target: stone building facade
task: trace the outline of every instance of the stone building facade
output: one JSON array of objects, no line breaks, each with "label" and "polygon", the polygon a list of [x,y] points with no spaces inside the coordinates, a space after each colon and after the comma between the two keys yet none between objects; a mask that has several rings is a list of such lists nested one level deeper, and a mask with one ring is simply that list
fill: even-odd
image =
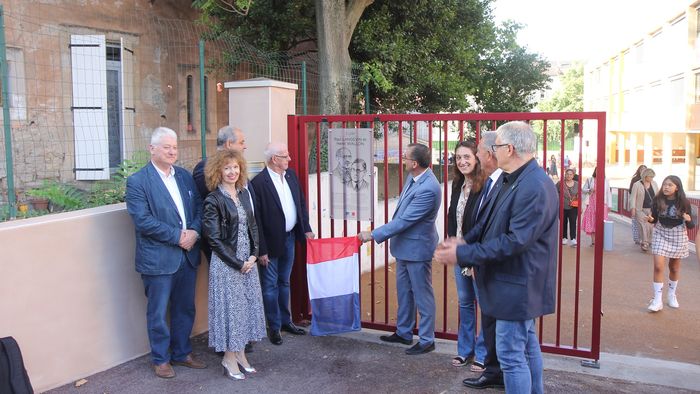
[{"label": "stone building facade", "polygon": [[[9,107],[12,142],[14,181],[18,195],[48,179],[77,184],[86,187],[93,181],[109,179],[123,161],[145,155],[152,130],[160,125],[172,128],[179,134],[180,164],[191,168],[201,157],[202,134],[211,146],[217,129],[228,121],[228,95],[216,84],[236,77],[206,66],[204,89],[201,95],[198,46],[201,29],[195,21],[199,15],[188,0],[53,0],[8,0],[3,2],[8,65],[8,83],[9,99],[1,104]],[[5,201],[7,189],[6,159],[3,148],[0,152],[0,179]],[[202,104],[206,109],[206,124],[202,125],[200,111]],[[212,49],[208,48],[204,56],[212,58]],[[0,143],[6,143],[0,132]]]}]

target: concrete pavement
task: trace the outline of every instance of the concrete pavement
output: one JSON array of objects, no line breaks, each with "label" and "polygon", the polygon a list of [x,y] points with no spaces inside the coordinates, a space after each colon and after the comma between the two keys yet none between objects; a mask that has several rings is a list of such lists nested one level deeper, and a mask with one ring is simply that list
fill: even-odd
[{"label": "concrete pavement", "polygon": [[[403,352],[406,346],[382,343],[378,338],[381,332],[371,330],[330,337],[293,336],[283,332],[284,342],[283,346],[273,346],[266,340],[256,345],[248,360],[260,371],[244,381],[232,381],[225,378],[219,365],[220,357],[207,347],[207,335],[202,335],[193,340],[195,352],[211,365],[205,370],[191,370],[175,366],[177,378],[166,380],[155,378],[147,355],[103,372],[87,377],[87,383],[78,388],[71,384],[55,389],[50,393],[223,393],[246,392],[282,393],[289,392],[312,393],[453,393],[469,391],[460,381],[465,378],[478,376],[464,368],[456,368],[449,365],[456,346],[453,341],[438,340],[436,352],[418,356],[407,356]],[[646,301],[651,292],[651,255],[642,253],[631,241],[628,219],[611,214],[615,224],[615,250],[605,253],[604,261],[603,308],[604,312],[599,369],[583,367],[579,358],[545,355],[545,391],[555,393],[666,393],[670,391],[681,393],[700,392],[700,338],[700,267],[694,254],[684,261],[679,293],[682,306],[677,310],[666,308],[662,312],[653,314],[646,312]],[[593,249],[585,247],[585,255]]]},{"label": "concrete pavement", "polygon": [[[454,393],[470,391],[460,383],[464,378],[478,376],[464,368],[455,368],[449,364],[454,351],[454,342],[438,340],[436,351],[425,355],[408,356],[403,353],[406,346],[381,343],[378,338],[380,331],[364,330],[360,332],[330,337],[292,336],[283,332],[284,344],[277,347],[266,341],[256,344],[248,360],[260,371],[243,381],[233,381],[223,377],[219,357],[207,345],[207,335],[194,338],[194,352],[210,365],[206,370],[194,370],[175,366],[177,376],[172,379],[161,379],[154,376],[148,355],[86,378],[87,382],[78,388],[71,384],[49,391],[54,394],[71,393],[149,394],[162,393],[230,393],[249,392],[272,393]],[[601,358],[601,369],[582,368],[578,359],[545,355],[545,391],[553,393],[666,393],[670,391],[677,393],[700,392],[700,366],[643,358],[603,354]],[[485,390],[489,392],[502,390]]]}]

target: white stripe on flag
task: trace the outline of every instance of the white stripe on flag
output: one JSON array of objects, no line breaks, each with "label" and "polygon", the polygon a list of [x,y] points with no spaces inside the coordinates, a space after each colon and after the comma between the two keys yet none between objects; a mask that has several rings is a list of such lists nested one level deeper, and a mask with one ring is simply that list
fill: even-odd
[{"label": "white stripe on flag", "polygon": [[307,264],[307,272],[308,286],[310,299],[316,299],[350,294],[359,292],[358,254],[356,253],[351,256],[315,264]]}]

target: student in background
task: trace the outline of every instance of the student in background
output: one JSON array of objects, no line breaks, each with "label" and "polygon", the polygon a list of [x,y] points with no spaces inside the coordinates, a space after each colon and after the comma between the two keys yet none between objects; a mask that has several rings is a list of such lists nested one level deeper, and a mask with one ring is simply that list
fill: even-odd
[{"label": "student in background", "polygon": [[660,191],[655,197],[653,201],[651,213],[648,217],[648,221],[655,224],[651,242],[654,266],[653,281],[654,296],[648,307],[649,312],[656,312],[663,309],[662,295],[664,267],[666,259],[668,259],[669,269],[669,277],[667,298],[668,306],[674,308],[679,308],[676,291],[680,274],[680,260],[689,256],[687,229],[695,227],[692,221],[690,203],[686,197],[679,177],[672,175],[665,178]]}]

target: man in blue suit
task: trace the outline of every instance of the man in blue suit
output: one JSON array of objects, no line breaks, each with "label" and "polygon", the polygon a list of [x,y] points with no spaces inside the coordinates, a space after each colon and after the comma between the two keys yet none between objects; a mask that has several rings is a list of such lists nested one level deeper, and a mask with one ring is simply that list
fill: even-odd
[{"label": "man in blue suit", "polygon": [[420,314],[419,333],[419,342],[405,351],[407,355],[415,355],[429,352],[434,350],[435,303],[432,285],[431,258],[439,239],[435,224],[437,215],[441,202],[441,192],[439,184],[430,167],[431,153],[427,146],[420,144],[410,144],[404,154],[405,170],[409,173],[391,221],[371,232],[361,232],[358,236],[361,241],[366,242],[373,239],[380,244],[390,238],[390,250],[396,261],[397,300],[398,304],[396,332],[391,335],[379,337],[382,341],[403,343],[409,346],[412,342],[412,335],[416,317],[416,306]]},{"label": "man in blue suit", "polygon": [[261,266],[261,283],[264,307],[268,326],[268,337],[274,345],[282,345],[280,329],[296,335],[304,335],[305,331],[294,324],[289,310],[290,294],[290,278],[294,261],[296,241],[305,242],[306,238],[315,238],[310,226],[308,213],[297,175],[289,168],[290,155],[286,145],[281,143],[270,143],[265,151],[266,168],[251,181],[256,192],[256,218],[261,233],[259,249],[260,256],[258,261]]},{"label": "man in blue suit", "polygon": [[[134,223],[136,242],[135,261],[136,271],[141,274],[147,299],[147,327],[155,373],[160,378],[171,378],[176,375],[170,363],[198,369],[206,368],[206,364],[194,358],[189,338],[192,330],[195,313],[194,299],[196,271],[200,261],[200,251],[197,241],[201,233],[201,219],[202,203],[191,175],[185,169],[174,166],[178,156],[176,132],[160,126],[152,134],[150,146],[151,162],[127,178],[126,197],[127,209]],[[171,325],[166,324],[169,313]]]},{"label": "man in blue suit", "polygon": [[498,128],[496,142],[491,147],[504,174],[499,180],[501,184],[497,194],[484,209],[483,217],[462,240],[450,239],[439,246],[434,259],[446,264],[458,263],[462,266],[474,266],[482,312],[496,319],[496,351],[503,373],[507,393],[543,393],[541,352],[535,330],[535,318],[554,312],[555,298],[559,221],[558,214],[558,196],[553,184],[533,157],[537,147],[537,139],[529,124],[522,122],[509,122]]}]

